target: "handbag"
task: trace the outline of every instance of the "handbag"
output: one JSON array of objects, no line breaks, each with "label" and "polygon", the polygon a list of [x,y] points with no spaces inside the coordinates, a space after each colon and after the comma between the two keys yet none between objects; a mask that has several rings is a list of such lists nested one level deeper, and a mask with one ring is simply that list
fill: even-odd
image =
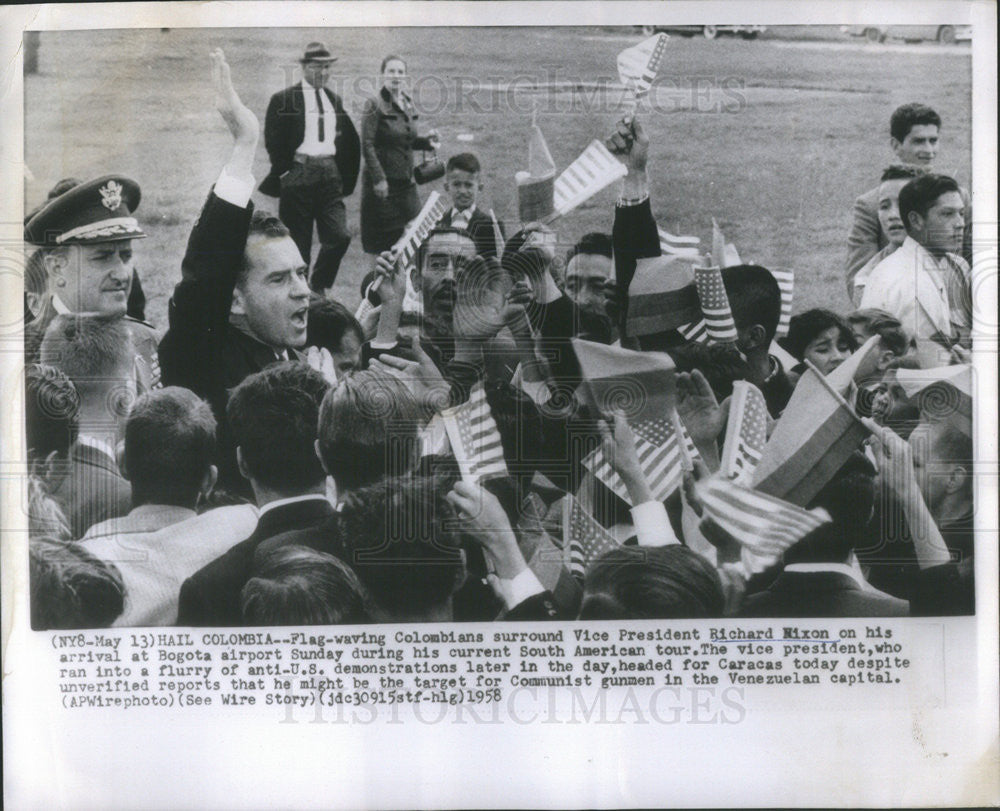
[{"label": "handbag", "polygon": [[445,165],[437,156],[436,151],[431,150],[431,156],[428,160],[426,151],[421,153],[424,157],[423,161],[414,168],[413,173],[415,182],[419,185],[423,185],[434,181],[444,176],[445,172]]}]

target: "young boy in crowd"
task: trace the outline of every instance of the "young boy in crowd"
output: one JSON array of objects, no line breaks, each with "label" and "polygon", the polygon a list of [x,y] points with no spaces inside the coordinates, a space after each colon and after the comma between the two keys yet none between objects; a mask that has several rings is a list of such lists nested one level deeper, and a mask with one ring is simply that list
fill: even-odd
[{"label": "young boy in crowd", "polygon": [[452,208],[448,210],[438,223],[439,227],[448,227],[465,229],[471,235],[476,247],[476,253],[484,258],[489,257],[497,258],[503,246],[497,246],[497,230],[503,239],[503,228],[492,216],[477,207],[477,198],[483,187],[481,176],[481,166],[477,157],[471,153],[462,153],[449,158],[446,167],[445,189],[452,198]]}]

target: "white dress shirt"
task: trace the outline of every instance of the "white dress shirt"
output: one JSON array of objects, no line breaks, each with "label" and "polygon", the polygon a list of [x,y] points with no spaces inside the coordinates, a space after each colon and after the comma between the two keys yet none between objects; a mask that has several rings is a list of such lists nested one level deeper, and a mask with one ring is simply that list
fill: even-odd
[{"label": "white dress shirt", "polygon": [[[335,140],[337,128],[337,116],[332,102],[326,92],[325,88],[316,88],[303,79],[301,83],[303,91],[305,110],[305,126],[304,139],[295,152],[309,156],[331,156],[335,154]],[[321,114],[317,98],[317,89],[321,98],[323,110],[322,114],[324,121],[324,139],[320,141],[318,122]]]},{"label": "white dress shirt", "polygon": [[451,226],[455,228],[468,229],[470,223],[476,207],[473,205],[466,209],[460,210],[456,208],[452,208]]}]

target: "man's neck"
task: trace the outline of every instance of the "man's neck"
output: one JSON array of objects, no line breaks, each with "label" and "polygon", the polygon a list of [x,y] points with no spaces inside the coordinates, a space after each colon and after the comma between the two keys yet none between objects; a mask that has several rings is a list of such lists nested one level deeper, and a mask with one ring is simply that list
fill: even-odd
[{"label": "man's neck", "polygon": [[271,489],[251,479],[251,485],[254,493],[256,504],[261,509],[274,502],[286,499],[317,495],[325,497],[326,490],[325,485],[325,480],[319,483],[314,487],[295,492],[283,492]]}]

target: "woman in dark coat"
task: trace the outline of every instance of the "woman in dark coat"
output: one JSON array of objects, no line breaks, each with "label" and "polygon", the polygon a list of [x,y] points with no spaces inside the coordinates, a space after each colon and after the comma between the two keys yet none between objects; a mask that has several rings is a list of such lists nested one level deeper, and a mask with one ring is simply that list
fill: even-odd
[{"label": "woman in dark coat", "polygon": [[403,233],[407,223],[419,213],[420,202],[413,176],[413,149],[428,150],[439,148],[437,132],[432,129],[425,138],[417,135],[417,113],[407,89],[407,70],[405,62],[399,56],[391,55],[383,59],[380,71],[382,85],[377,95],[366,103],[363,114],[361,139],[365,165],[362,177],[361,222],[362,244],[365,252],[374,255],[391,248]]}]

